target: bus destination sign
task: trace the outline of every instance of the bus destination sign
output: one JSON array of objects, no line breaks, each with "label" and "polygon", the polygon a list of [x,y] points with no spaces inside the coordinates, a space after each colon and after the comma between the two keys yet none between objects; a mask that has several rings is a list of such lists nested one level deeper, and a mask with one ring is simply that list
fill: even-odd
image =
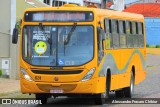
[{"label": "bus destination sign", "polygon": [[93,13],[91,12],[76,12],[78,11],[74,12],[72,10],[72,12],[52,11],[47,11],[43,12],[26,12],[24,17],[24,21],[29,22],[73,22],[77,21],[75,22],[80,22],[93,21]]}]

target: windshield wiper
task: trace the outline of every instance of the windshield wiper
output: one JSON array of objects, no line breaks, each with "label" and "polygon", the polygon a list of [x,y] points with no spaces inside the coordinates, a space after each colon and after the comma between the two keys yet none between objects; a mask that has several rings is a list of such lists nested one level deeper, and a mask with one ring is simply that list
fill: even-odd
[{"label": "windshield wiper", "polygon": [[71,38],[72,34],[76,28],[77,24],[75,21],[70,31],[67,36],[67,37],[64,42],[64,45],[67,45],[69,42]]},{"label": "windshield wiper", "polygon": [[48,42],[51,46],[52,42],[48,36],[46,35],[43,24],[41,23],[39,23],[39,27],[43,33],[45,37],[47,42]]}]

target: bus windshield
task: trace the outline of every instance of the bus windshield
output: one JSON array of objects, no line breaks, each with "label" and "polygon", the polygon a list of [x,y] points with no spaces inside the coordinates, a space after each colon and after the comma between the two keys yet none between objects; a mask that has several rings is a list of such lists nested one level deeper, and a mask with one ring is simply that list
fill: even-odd
[{"label": "bus windshield", "polygon": [[[39,26],[24,26],[23,31],[23,59],[27,62],[32,65],[39,66],[79,66],[84,64],[92,60],[93,56],[93,30],[93,26],[81,26],[77,25],[74,31],[73,31],[67,44],[65,44],[65,40],[67,39],[68,35],[71,30],[73,26],[73,25],[69,26],[42,26],[44,27],[44,31],[41,30]],[[47,42],[47,38],[48,39],[53,42],[50,42],[52,43]]]}]

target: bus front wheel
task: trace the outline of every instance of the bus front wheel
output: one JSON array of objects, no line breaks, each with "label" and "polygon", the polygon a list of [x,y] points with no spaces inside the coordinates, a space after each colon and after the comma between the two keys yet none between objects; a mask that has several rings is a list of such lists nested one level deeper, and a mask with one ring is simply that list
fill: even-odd
[{"label": "bus front wheel", "polygon": [[124,90],[123,89],[121,90],[116,90],[115,93],[116,97],[119,98],[123,98],[124,96]]},{"label": "bus front wheel", "polygon": [[95,104],[99,105],[103,105],[105,103],[106,97],[107,96],[105,91],[104,93],[102,93],[95,95],[95,99],[93,100],[95,100]]},{"label": "bus front wheel", "polygon": [[41,94],[37,93],[39,94],[35,94],[36,100],[41,100],[42,105],[43,104],[46,104],[47,102],[48,96],[45,94]]},{"label": "bus front wheel", "polygon": [[106,91],[103,93],[97,94],[95,100],[95,104],[101,105],[105,103],[106,99],[110,98],[109,97],[110,87],[111,79],[110,72],[107,72],[106,83]]}]

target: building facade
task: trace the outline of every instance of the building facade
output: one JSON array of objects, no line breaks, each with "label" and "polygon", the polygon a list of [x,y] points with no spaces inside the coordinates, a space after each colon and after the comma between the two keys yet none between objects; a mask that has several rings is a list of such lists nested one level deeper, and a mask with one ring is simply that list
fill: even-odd
[{"label": "building facade", "polygon": [[0,7],[0,27],[0,70],[2,70],[2,77],[8,77],[12,79],[19,79],[19,43],[17,44],[12,44],[12,33],[13,29],[15,26],[16,22],[18,22],[22,18],[24,10],[27,8],[29,8],[44,7],[49,6],[36,0],[1,0]]},{"label": "building facade", "polygon": [[[0,24],[0,68],[2,71],[3,76],[5,76],[9,77],[9,74],[11,78],[16,78],[17,74],[16,76],[16,72],[18,70],[17,68],[17,64],[14,63],[17,62],[18,62],[17,55],[17,50],[16,52],[17,46],[11,44],[11,37],[13,29],[15,25],[16,19],[16,0],[1,0],[0,7],[1,8],[0,11],[0,16],[1,14],[0,19],[1,17]],[[15,74],[15,75],[11,75],[14,74]]]},{"label": "building facade", "polygon": [[145,18],[146,26],[146,36],[147,36],[146,40],[148,45],[155,45],[153,46],[158,45],[160,45],[160,18],[151,18],[147,17]]},{"label": "building facade", "polygon": [[[56,6],[61,6],[65,4],[76,4],[80,6],[86,6],[93,5],[99,8],[103,8],[103,5],[102,5],[105,0],[39,0],[39,1],[47,4],[47,5],[55,7]],[[116,10],[121,11],[124,9],[124,0],[106,0],[107,9],[108,8]],[[109,4],[109,8],[108,6]]]}]

